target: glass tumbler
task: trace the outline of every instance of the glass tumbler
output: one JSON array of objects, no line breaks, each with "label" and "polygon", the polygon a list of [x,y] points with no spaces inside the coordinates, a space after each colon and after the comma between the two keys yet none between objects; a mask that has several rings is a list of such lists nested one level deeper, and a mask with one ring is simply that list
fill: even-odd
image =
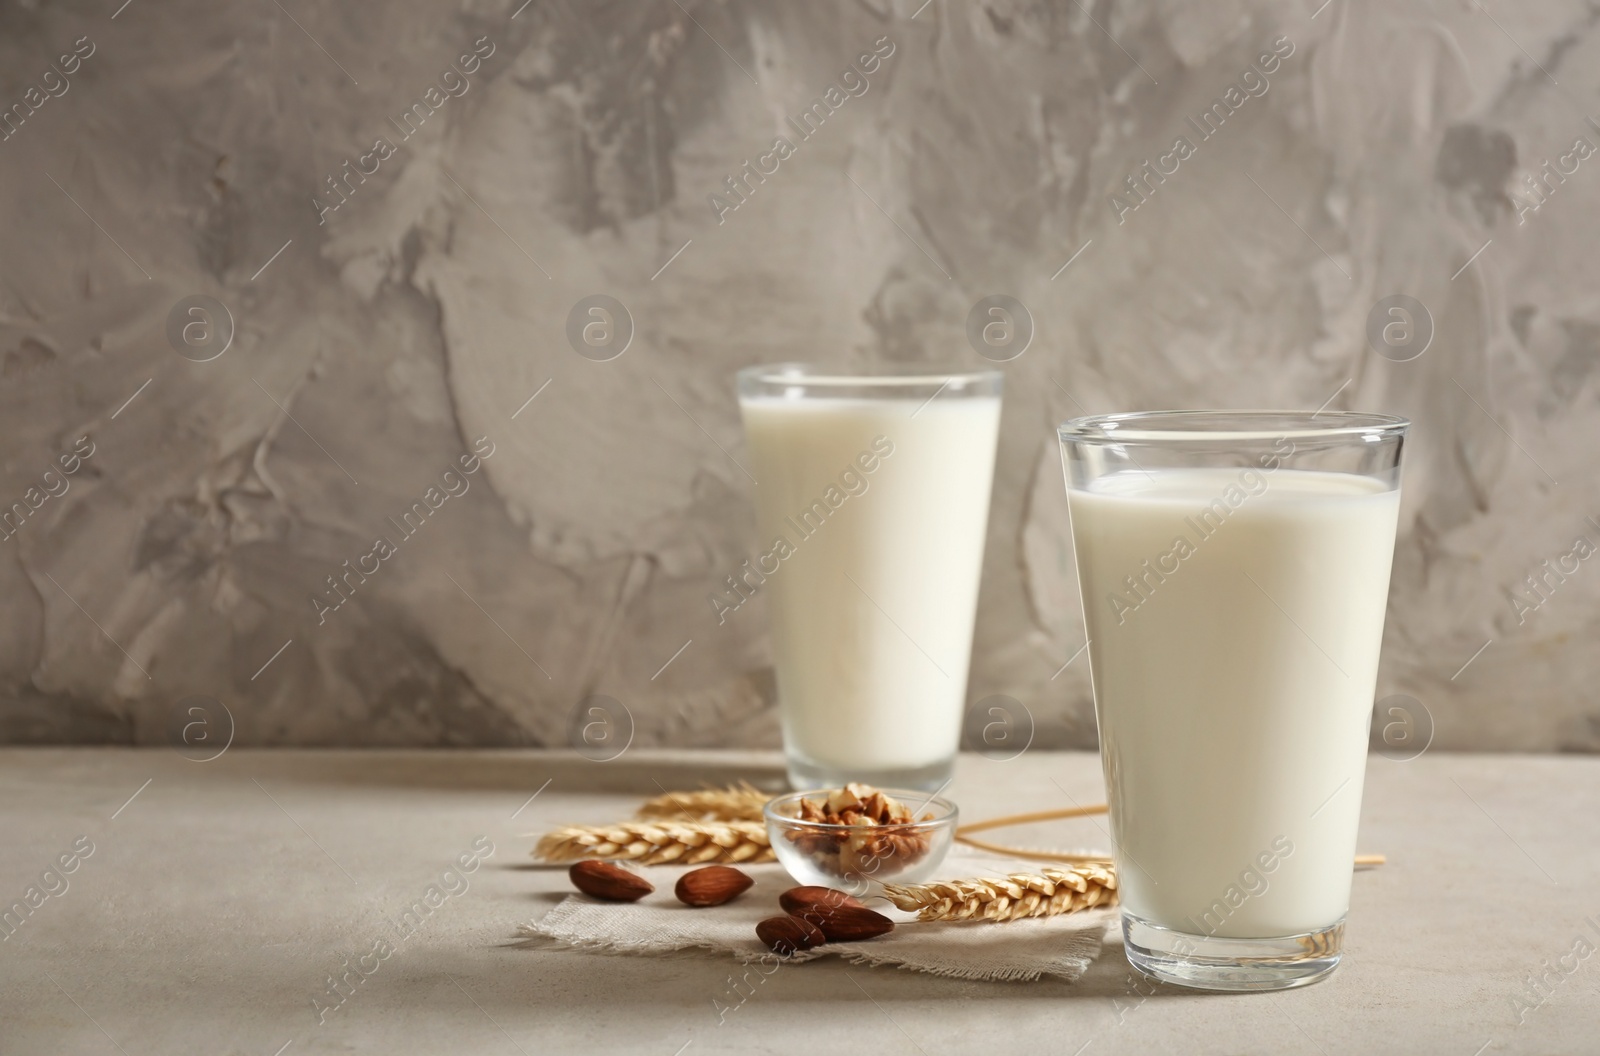
[{"label": "glass tumbler", "polygon": [[[935,790],[950,779],[960,736],[1000,417],[1002,375],[994,371],[949,371],[922,366],[861,372],[799,364],[749,367],[738,374],[738,391],[754,479],[758,532],[754,555],[724,587],[723,604],[735,609],[758,591],[767,597],[789,780],[799,790],[862,781],[883,787]],[[738,618],[718,605],[719,620]]]},{"label": "glass tumbler", "polygon": [[1399,507],[1400,457],[1409,422],[1386,415],[1341,412],[1173,411],[1087,417],[1066,422],[1059,430],[1119,879],[1126,954],[1136,969],[1166,982],[1215,990],[1270,990],[1310,983],[1337,967],[1348,907],[1370,725]]}]

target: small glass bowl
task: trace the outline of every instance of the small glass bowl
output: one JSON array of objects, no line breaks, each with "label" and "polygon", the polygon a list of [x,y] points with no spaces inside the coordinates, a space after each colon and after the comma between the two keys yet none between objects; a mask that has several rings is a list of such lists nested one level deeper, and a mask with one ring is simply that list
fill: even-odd
[{"label": "small glass bowl", "polygon": [[860,826],[803,821],[798,817],[801,799],[825,800],[830,790],[796,792],[774,798],[763,808],[766,827],[776,858],[799,884],[823,886],[858,894],[870,891],[872,883],[914,883],[927,879],[941,865],[953,842],[958,822],[958,809],[954,803],[913,790],[881,789],[883,793],[905,804],[919,820],[907,823]]}]

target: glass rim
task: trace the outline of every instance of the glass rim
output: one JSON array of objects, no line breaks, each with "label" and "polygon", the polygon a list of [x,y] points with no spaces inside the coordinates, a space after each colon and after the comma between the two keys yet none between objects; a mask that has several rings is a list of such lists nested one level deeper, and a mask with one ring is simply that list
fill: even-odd
[{"label": "glass rim", "polygon": [[1372,412],[1250,409],[1242,410],[1203,410],[1196,409],[1130,412],[1087,416],[1070,419],[1057,428],[1061,442],[1108,443],[1167,443],[1272,441],[1281,438],[1332,439],[1361,437],[1382,440],[1402,437],[1413,423],[1405,417]]},{"label": "glass rim", "polygon": [[974,390],[998,392],[1004,376],[998,369],[970,369],[951,364],[906,363],[874,364],[857,367],[792,361],[746,366],[735,374],[741,394],[790,388],[796,386],[812,388],[822,392],[857,389],[893,391],[951,387],[969,393]]}]

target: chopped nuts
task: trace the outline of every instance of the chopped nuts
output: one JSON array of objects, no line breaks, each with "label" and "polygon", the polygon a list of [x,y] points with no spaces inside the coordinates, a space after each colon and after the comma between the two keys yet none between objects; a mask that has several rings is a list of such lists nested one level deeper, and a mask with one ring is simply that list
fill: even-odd
[{"label": "chopped nuts", "polygon": [[[797,821],[819,823],[816,828],[798,824],[786,837],[825,874],[852,879],[871,878],[888,864],[891,873],[921,859],[930,848],[927,834],[907,827],[917,823],[907,806],[867,784],[851,783],[819,800],[800,798]],[[861,831],[847,832],[820,826],[845,826]],[[930,813],[921,820],[933,819]]]}]

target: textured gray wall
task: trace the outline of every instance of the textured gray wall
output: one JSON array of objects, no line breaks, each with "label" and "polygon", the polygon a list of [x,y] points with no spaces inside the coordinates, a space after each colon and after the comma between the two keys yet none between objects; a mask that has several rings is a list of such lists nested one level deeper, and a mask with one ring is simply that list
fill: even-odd
[{"label": "textured gray wall", "polygon": [[[1052,422],[1080,413],[1197,405],[1367,408],[1416,419],[1380,692],[1420,700],[1442,746],[1541,749],[1600,747],[1599,561],[1573,555],[1600,541],[1596,479],[1600,157],[1600,29],[1588,4],[1261,0],[712,2],[211,2],[37,2],[0,7],[0,102],[12,107],[0,151],[3,495],[15,507],[0,545],[0,735],[9,741],[160,742],[190,696],[226,704],[240,744],[563,744],[597,692],[626,705],[637,744],[776,744],[777,732],[761,599],[717,625],[706,595],[746,556],[752,520],[731,371],[779,358],[985,363],[965,338],[968,310],[983,295],[1010,294],[1032,313],[1033,343],[1011,363],[970,699],[1004,693],[1028,706],[1040,745],[1093,744],[1086,664],[1061,666],[1083,644]],[[567,319],[582,298],[604,294],[626,306],[633,336],[620,357],[570,345]],[[1426,306],[1391,348],[1368,337],[1397,293]],[[377,568],[337,610],[326,580],[349,561]],[[788,122],[819,97],[838,106],[807,139]],[[390,523],[418,501],[437,506],[409,539]],[[769,173],[741,200],[725,183],[748,163]],[[1533,594],[1521,583],[1547,560],[1570,571]],[[1217,99],[1227,120],[1202,138],[1198,118]]]}]

